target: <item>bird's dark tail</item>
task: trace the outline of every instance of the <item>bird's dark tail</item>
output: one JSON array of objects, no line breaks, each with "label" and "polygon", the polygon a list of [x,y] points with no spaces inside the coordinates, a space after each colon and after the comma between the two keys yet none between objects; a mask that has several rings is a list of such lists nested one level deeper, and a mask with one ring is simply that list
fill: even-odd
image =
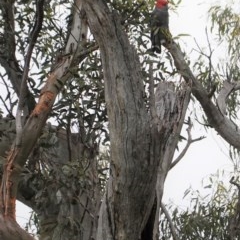
[{"label": "bird's dark tail", "polygon": [[161,44],[160,46],[156,45],[153,45],[151,49],[152,52],[161,53]]}]

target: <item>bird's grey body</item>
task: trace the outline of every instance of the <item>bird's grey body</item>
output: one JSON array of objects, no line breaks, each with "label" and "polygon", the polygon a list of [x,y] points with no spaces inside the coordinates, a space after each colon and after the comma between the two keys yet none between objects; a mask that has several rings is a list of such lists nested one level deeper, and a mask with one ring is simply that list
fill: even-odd
[{"label": "bird's grey body", "polygon": [[151,15],[150,25],[151,31],[152,51],[155,52],[160,53],[161,51],[161,44],[167,41],[168,41],[169,27],[169,20],[168,5],[166,5],[160,8],[156,6]]}]

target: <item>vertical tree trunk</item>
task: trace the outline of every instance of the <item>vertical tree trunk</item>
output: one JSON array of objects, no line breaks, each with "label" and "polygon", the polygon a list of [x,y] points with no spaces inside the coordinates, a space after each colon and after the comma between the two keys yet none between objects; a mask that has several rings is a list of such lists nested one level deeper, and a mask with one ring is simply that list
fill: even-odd
[{"label": "vertical tree trunk", "polygon": [[90,28],[99,45],[103,64],[105,84],[105,97],[108,111],[111,147],[111,159],[110,176],[105,197],[101,209],[98,231],[97,239],[112,239],[116,240],[125,239],[139,239],[141,235],[141,231],[145,225],[153,203],[155,195],[155,187],[157,176],[157,167],[159,162],[160,144],[160,135],[155,125],[151,127],[150,120],[144,101],[143,77],[140,70],[140,66],[137,55],[133,47],[129,43],[127,36],[122,29],[117,13],[111,14],[108,10],[106,5],[101,1],[84,1],[84,8],[86,12]]},{"label": "vertical tree trunk", "polygon": [[[101,207],[97,238],[99,240],[112,239],[116,240],[125,239],[141,239],[141,235],[147,224],[152,208],[156,194],[155,190],[158,172],[158,168],[163,160],[170,136],[176,141],[176,137],[179,133],[178,123],[181,127],[185,112],[182,110],[184,101],[181,98],[176,100],[174,93],[169,99],[165,98],[163,109],[168,109],[166,112],[162,111],[158,121],[150,116],[144,102],[143,76],[140,70],[140,66],[137,55],[134,49],[129,43],[127,36],[123,30],[118,16],[116,12],[111,13],[103,1],[95,1],[85,0],[83,6],[86,12],[90,29],[98,43],[100,48],[103,64],[105,84],[105,97],[107,106],[109,121],[111,148],[111,160],[110,175],[105,196]],[[177,144],[172,144],[173,148]]]}]

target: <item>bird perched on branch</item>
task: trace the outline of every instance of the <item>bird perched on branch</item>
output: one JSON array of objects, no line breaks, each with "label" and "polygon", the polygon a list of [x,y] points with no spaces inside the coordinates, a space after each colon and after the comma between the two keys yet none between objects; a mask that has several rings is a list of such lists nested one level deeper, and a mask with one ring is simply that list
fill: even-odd
[{"label": "bird perched on branch", "polygon": [[151,33],[152,51],[157,53],[161,53],[161,44],[171,42],[172,37],[170,32],[169,29],[169,20],[168,5],[168,1],[166,0],[157,0],[155,5],[155,9],[153,11],[151,15],[150,23]]}]

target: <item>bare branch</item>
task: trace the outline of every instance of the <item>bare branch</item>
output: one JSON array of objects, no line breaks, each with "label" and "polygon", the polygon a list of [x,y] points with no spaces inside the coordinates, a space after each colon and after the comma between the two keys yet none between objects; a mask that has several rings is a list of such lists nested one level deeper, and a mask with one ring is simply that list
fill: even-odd
[{"label": "bare branch", "polygon": [[164,204],[161,202],[161,209],[166,217],[170,227],[173,239],[174,240],[180,240],[179,236],[178,235],[177,230],[174,225],[171,219],[171,217],[166,208]]},{"label": "bare branch", "polygon": [[27,107],[26,102],[28,89],[27,84],[28,75],[29,71],[29,67],[32,55],[33,50],[37,40],[39,34],[42,28],[42,25],[44,12],[43,8],[45,0],[37,0],[36,3],[36,14],[35,23],[33,28],[30,34],[30,42],[28,48],[27,53],[25,57],[25,62],[22,77],[21,84],[20,93],[17,112],[16,117],[16,130],[17,134],[16,139],[16,145],[21,145],[22,129],[23,129],[22,122],[22,112],[25,119],[29,113]]},{"label": "bare branch", "polygon": [[206,85],[206,89],[208,93],[210,99],[212,97],[216,89],[216,85],[213,81],[212,77],[213,73],[213,69],[212,58],[214,50],[212,48],[209,37],[208,32],[206,27],[205,30],[208,46],[209,52],[208,54],[203,51],[195,39],[194,40],[197,46],[198,50],[196,50],[199,54],[207,58],[208,63],[207,78],[205,79]]},{"label": "bare branch", "polygon": [[12,112],[11,111],[8,107],[5,100],[1,97],[3,96],[0,96],[0,100],[1,100],[6,110],[10,116],[12,116]]},{"label": "bare branch", "polygon": [[230,144],[240,150],[240,130],[238,126],[225,116],[221,112],[215,104],[209,99],[207,91],[203,87],[202,85],[196,78],[193,74],[184,58],[184,55],[179,46],[174,42],[170,44],[164,44],[171,54],[174,60],[175,65],[178,71],[182,76],[186,82],[192,86],[192,93],[200,103],[208,119],[210,125],[215,128],[218,133]]},{"label": "bare branch", "polygon": [[189,117],[187,125],[188,124],[189,125],[187,129],[187,131],[188,137],[186,146],[184,148],[177,158],[173,161],[170,167],[170,169],[171,169],[177,165],[175,164],[178,164],[184,156],[189,148],[191,144],[197,141],[199,141],[205,138],[204,136],[198,137],[200,138],[192,139],[191,131],[193,126],[193,125]]},{"label": "bare branch", "polygon": [[208,70],[209,68],[208,72],[207,87],[208,94],[209,93],[211,93],[212,89],[214,86],[212,77],[213,67],[212,60],[212,56],[214,51],[211,46],[210,39],[209,41],[209,36],[207,30],[207,28],[205,28],[205,30],[207,38],[208,45],[209,51],[209,55],[207,56],[208,60],[208,66],[209,64]]}]

